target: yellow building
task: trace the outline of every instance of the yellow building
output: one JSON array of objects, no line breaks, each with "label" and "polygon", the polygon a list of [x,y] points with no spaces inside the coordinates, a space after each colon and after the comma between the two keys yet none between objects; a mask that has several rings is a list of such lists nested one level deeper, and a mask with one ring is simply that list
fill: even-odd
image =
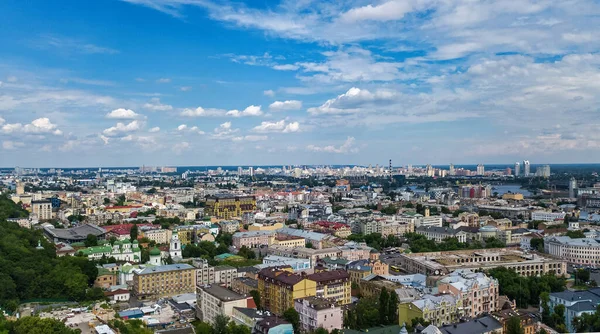
[{"label": "yellow building", "polygon": [[269,245],[276,245],[284,247],[292,248],[296,248],[300,247],[303,248],[306,246],[306,242],[305,238],[301,237],[286,235],[272,235],[269,241]]},{"label": "yellow building", "polygon": [[265,268],[260,271],[258,275],[258,290],[260,294],[262,303],[265,308],[276,314],[281,315],[288,309],[294,307],[294,300],[298,298],[302,298],[316,295],[316,291],[317,283],[309,279],[305,276],[297,275],[292,273],[290,268],[281,269],[271,268]]},{"label": "yellow building", "polygon": [[230,219],[236,217],[240,217],[245,213],[250,213],[256,210],[256,200],[254,196],[237,196],[226,194],[209,196],[206,199],[206,207],[205,211],[208,215],[216,217],[220,219]]},{"label": "yellow building", "polygon": [[422,318],[426,321],[436,326],[442,326],[457,322],[464,314],[462,306],[462,300],[452,295],[446,294],[448,295],[424,295],[422,298],[409,303],[404,303],[400,304],[398,309],[399,313],[399,323],[411,323],[411,320],[417,318]]},{"label": "yellow building", "polygon": [[187,264],[172,264],[168,265],[148,267],[142,270],[134,271],[133,284],[133,293],[140,299],[152,299],[166,296],[170,296],[187,293],[196,293],[196,268]]},{"label": "yellow building", "polygon": [[351,283],[349,274],[344,270],[334,270],[332,271],[324,271],[307,276],[309,280],[316,282],[316,296],[335,300],[338,305],[343,305],[351,303]]},{"label": "yellow building", "polygon": [[281,223],[276,223],[272,225],[256,224],[256,223],[249,226],[248,227],[248,231],[274,231],[282,228],[285,226]]},{"label": "yellow building", "polygon": [[502,199],[507,200],[523,200],[524,198],[523,194],[517,193],[505,193],[504,195],[503,193]]}]

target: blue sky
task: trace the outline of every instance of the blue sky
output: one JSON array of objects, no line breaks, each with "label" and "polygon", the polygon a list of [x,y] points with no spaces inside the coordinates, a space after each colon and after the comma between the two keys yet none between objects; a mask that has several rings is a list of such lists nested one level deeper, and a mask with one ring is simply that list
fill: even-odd
[{"label": "blue sky", "polygon": [[224,1],[218,0],[30,1],[4,0],[0,6],[0,166],[61,166],[202,165],[385,163],[391,158],[395,164],[504,163],[528,159],[535,163],[597,162],[600,151],[600,53],[600,4],[596,1],[505,0],[501,1],[473,0]]}]

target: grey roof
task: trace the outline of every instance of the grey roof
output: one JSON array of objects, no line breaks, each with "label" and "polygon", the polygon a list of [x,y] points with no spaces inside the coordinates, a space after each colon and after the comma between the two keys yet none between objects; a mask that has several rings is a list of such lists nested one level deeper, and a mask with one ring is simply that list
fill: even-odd
[{"label": "grey roof", "polygon": [[586,311],[591,312],[595,312],[596,310],[596,304],[592,303],[588,301],[581,301],[583,302],[578,302],[566,308],[575,312],[584,312]]},{"label": "grey roof", "polygon": [[186,327],[184,328],[176,328],[160,330],[155,333],[159,334],[157,333],[164,334],[195,334],[195,329],[194,331],[193,327]]},{"label": "grey roof", "polygon": [[302,230],[285,227],[280,229],[276,232],[283,234],[297,236],[312,240],[322,240],[329,236],[330,235],[320,233]]},{"label": "grey roof", "polygon": [[215,266],[214,269],[215,273],[217,271],[231,270],[235,270],[236,268],[232,266],[226,265],[222,265],[218,266]]},{"label": "grey roof", "polygon": [[214,284],[200,287],[203,291],[222,301],[227,301],[244,299],[247,298],[226,288]]},{"label": "grey roof", "polygon": [[455,229],[448,227],[427,226],[421,226],[416,228],[417,233],[418,232],[429,232],[443,234],[449,234],[454,235],[460,232],[460,230]]},{"label": "grey roof", "polygon": [[496,320],[489,316],[486,316],[481,318],[472,320],[462,323],[458,323],[444,326],[439,328],[442,333],[453,334],[475,334],[492,332],[492,331],[503,328],[502,324]]},{"label": "grey roof", "polygon": [[234,279],[235,280],[241,281],[244,284],[257,289],[258,287],[258,281],[254,279],[247,277],[239,277]]},{"label": "grey roof", "polygon": [[171,264],[169,265],[165,265],[150,267],[145,268],[145,269],[138,273],[138,275],[155,274],[155,273],[166,272],[182,270],[196,269],[192,266],[187,264]]},{"label": "grey roof", "polygon": [[567,290],[559,292],[550,293],[550,296],[555,298],[564,300],[570,302],[575,302],[579,301],[581,302],[585,301],[589,301],[596,304],[596,305],[600,304],[600,288],[596,288],[583,291],[571,291]]},{"label": "grey roof", "polygon": [[250,308],[233,307],[233,309],[234,309],[243,314],[247,316],[252,319],[261,319],[264,317],[264,313],[263,312],[256,309]]},{"label": "grey roof", "polygon": [[102,228],[92,224],[84,224],[73,228],[63,229],[59,229],[52,227],[44,227],[45,232],[54,238],[68,240],[82,240],[86,238],[90,234],[97,236],[105,234],[106,230]]}]

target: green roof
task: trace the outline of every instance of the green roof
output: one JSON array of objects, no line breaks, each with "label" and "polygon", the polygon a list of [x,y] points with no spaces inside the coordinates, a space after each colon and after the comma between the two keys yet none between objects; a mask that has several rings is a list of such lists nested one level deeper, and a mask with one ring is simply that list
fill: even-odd
[{"label": "green roof", "polygon": [[98,276],[105,275],[114,275],[116,274],[104,268],[98,268]]},{"label": "green roof", "polygon": [[160,256],[161,254],[161,250],[156,247],[154,247],[154,248],[150,250],[149,255],[152,256]]},{"label": "green roof", "polygon": [[84,249],[78,250],[81,252],[85,255],[87,256],[92,254],[103,253],[111,253],[112,251],[112,247],[108,246],[92,246],[94,247],[89,247]]}]

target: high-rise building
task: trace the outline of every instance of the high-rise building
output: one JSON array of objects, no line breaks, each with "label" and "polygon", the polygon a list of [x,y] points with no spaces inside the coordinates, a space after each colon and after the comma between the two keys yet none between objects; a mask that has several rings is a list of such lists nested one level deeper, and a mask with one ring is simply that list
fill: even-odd
[{"label": "high-rise building", "polygon": [[249,173],[250,177],[253,177],[254,175],[254,169],[253,167],[249,167]]},{"label": "high-rise building", "polygon": [[433,168],[429,163],[426,167],[426,176],[431,177],[435,176],[434,175],[434,170]]},{"label": "high-rise building", "polygon": [[549,165],[545,165],[543,166],[539,166],[536,170],[536,171],[535,175],[541,177],[547,178],[550,177],[550,167]]},{"label": "high-rise building", "polygon": [[575,198],[576,196],[576,191],[578,187],[576,179],[573,177],[572,177],[569,182],[569,198]]},{"label": "high-rise building", "polygon": [[243,172],[243,168],[241,167],[242,166],[238,167],[238,173],[237,171],[238,176],[241,176]]},{"label": "high-rise building", "polygon": [[524,160],[523,163],[524,171],[524,175],[525,177],[529,177],[530,175],[530,162],[528,160]]},{"label": "high-rise building", "polygon": [[480,175],[481,176],[485,175],[485,168],[483,164],[478,164],[477,167],[477,175]]},{"label": "high-rise building", "polygon": [[449,174],[450,176],[454,176],[456,175],[455,172],[455,168],[453,164],[450,164],[449,169]]},{"label": "high-rise building", "polygon": [[520,175],[520,164],[519,162],[515,162],[514,169],[514,173],[515,177],[519,177]]},{"label": "high-rise building", "polygon": [[50,201],[48,200],[41,200],[39,201],[32,201],[31,206],[32,212],[37,215],[39,220],[48,220],[52,219],[52,206]]}]

